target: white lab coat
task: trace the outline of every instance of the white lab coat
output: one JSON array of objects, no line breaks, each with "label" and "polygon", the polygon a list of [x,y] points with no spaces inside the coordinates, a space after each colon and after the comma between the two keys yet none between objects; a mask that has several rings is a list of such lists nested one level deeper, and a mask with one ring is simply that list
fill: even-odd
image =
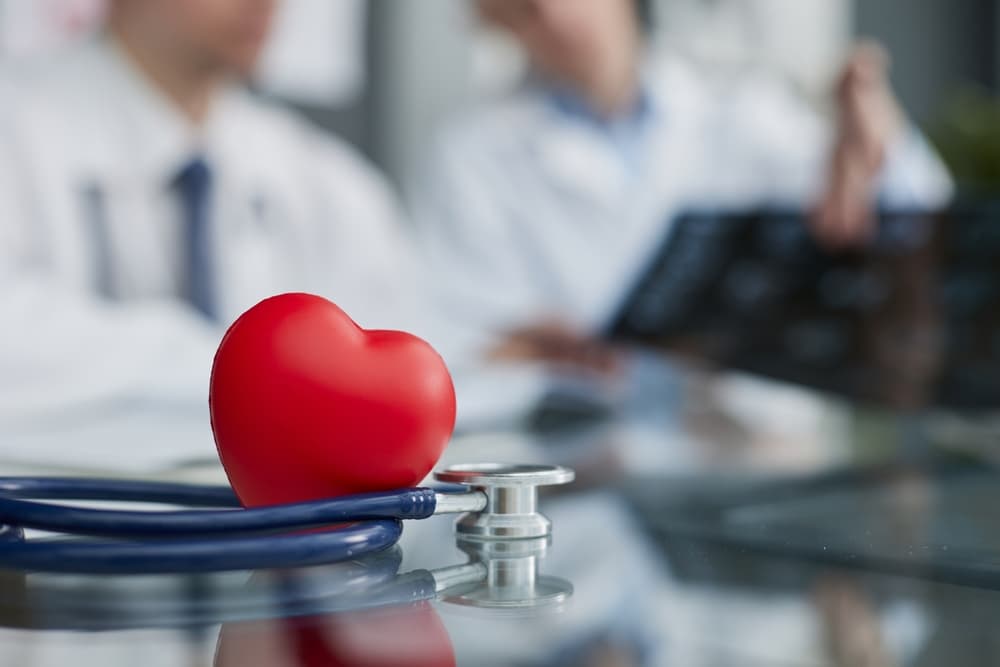
[{"label": "white lab coat", "polygon": [[[196,133],[108,39],[102,38],[0,78],[0,411],[0,429],[128,409],[140,405],[193,404],[208,433],[206,397],[212,356],[226,325],[261,298],[287,291],[310,291],[332,298],[365,327],[413,328],[417,313],[410,259],[393,198],[382,179],[349,148],[235,86],[216,97],[206,126]],[[182,279],[182,213],[169,184],[184,163],[197,153],[205,155],[213,170],[212,235],[221,318],[210,324],[180,299]],[[110,295],[98,294],[100,257],[92,231],[94,212],[85,193],[100,190],[110,263]]]},{"label": "white lab coat", "polygon": [[[599,331],[613,315],[653,249],[659,245],[676,215],[690,209],[717,209],[775,205],[807,206],[819,196],[825,175],[832,134],[830,124],[776,79],[756,74],[719,82],[703,76],[679,58],[660,56],[652,60],[642,76],[648,111],[635,155],[624,156],[611,137],[623,127],[604,128],[558,109],[547,92],[533,86],[460,120],[442,135],[413,192],[415,216],[429,264],[435,271],[442,302],[455,318],[494,332],[558,318],[583,331]],[[915,130],[890,149],[882,177],[881,195],[886,206],[938,206],[951,197],[952,181],[934,153]]]}]

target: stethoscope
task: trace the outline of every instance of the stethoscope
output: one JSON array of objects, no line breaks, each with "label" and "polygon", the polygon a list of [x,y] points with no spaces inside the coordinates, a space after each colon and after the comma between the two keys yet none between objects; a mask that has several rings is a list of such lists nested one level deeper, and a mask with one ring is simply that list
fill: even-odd
[{"label": "stethoscope", "polygon": [[530,616],[558,612],[573,593],[573,586],[568,580],[540,573],[540,565],[551,544],[551,536],[507,540],[458,537],[455,546],[467,556],[466,562],[432,569],[418,569],[400,573],[403,552],[398,545],[365,557],[312,568],[255,571],[248,580],[242,572],[213,574],[186,574],[174,577],[103,576],[91,579],[73,577],[70,582],[44,576],[0,578],[0,626],[29,629],[98,631],[158,628],[189,628],[224,623],[353,612],[432,601],[496,613]]},{"label": "stethoscope", "polygon": [[[73,574],[164,574],[303,567],[353,559],[391,547],[400,538],[403,519],[423,519],[438,514],[465,513],[455,522],[458,536],[481,541],[546,538],[551,532],[551,522],[537,510],[538,487],[572,482],[575,472],[560,466],[538,465],[484,464],[453,466],[434,475],[438,481],[467,487],[465,492],[443,492],[427,488],[404,489],[244,510],[230,487],[119,480],[20,477],[0,478],[0,569]],[[151,511],[100,509],[52,503],[65,500],[178,505],[197,509]],[[25,538],[25,528],[61,534],[70,539]],[[82,536],[112,539],[82,541]],[[350,525],[317,531],[343,522]]]}]

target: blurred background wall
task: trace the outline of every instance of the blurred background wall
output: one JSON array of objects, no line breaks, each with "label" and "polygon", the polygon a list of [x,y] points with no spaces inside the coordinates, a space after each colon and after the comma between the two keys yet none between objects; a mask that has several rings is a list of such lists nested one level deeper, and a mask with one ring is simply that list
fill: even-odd
[{"label": "blurred background wall", "polygon": [[[893,78],[903,102],[916,121],[927,128],[940,122],[960,92],[974,86],[1000,93],[1000,0],[715,0],[655,0],[655,40],[718,68],[763,66],[778,69],[806,93],[818,98],[828,89],[849,45],[858,38],[873,38],[885,43],[893,58]],[[437,122],[445,115],[473,99],[492,94],[518,80],[523,65],[514,50],[495,36],[478,29],[468,12],[469,0],[422,0],[418,3],[371,0],[370,37],[375,57],[372,97],[376,110],[367,150],[397,180],[410,170]]]},{"label": "blurred background wall", "polygon": [[[411,173],[436,125],[469,102],[495,93],[517,82],[523,72],[523,63],[511,45],[477,27],[469,0],[286,0],[286,13],[299,15],[286,19],[285,49],[262,88],[298,107],[317,122],[351,140],[400,184]],[[933,124],[960,90],[971,85],[996,92],[1000,87],[1000,0],[679,0],[655,0],[655,40],[718,68],[776,67],[808,94],[818,97],[827,89],[849,43],[859,37],[872,37],[885,43],[894,57],[894,79],[905,105],[921,125]],[[102,0],[0,0],[0,61],[10,63],[25,54],[55,48],[62,40],[83,33],[99,19]],[[335,63],[313,70],[314,81],[297,81],[306,93],[294,89],[303,61]],[[315,85],[324,76],[340,78],[334,86]],[[309,39],[301,39],[304,26],[308,27]],[[288,75],[282,83],[281,66]]]},{"label": "blurred background wall", "polygon": [[919,122],[930,123],[961,84],[981,85],[996,91],[1000,85],[1000,46],[997,39],[1000,28],[1000,3],[995,0],[964,0],[958,2],[943,0],[857,0],[855,30],[857,34],[876,37],[887,46],[894,58],[894,81],[907,108]]},{"label": "blurred background wall", "polygon": [[[397,182],[412,171],[437,122],[471,101],[499,93],[519,81],[524,72],[524,63],[513,46],[477,25],[470,0],[422,0],[418,3],[403,3],[392,0],[368,0],[371,14],[369,25],[373,62],[370,96],[376,111],[372,118],[375,125],[367,148]],[[674,48],[713,66],[729,68],[756,65],[776,66],[811,93],[826,86],[852,35],[852,0],[654,0],[654,41]]]}]

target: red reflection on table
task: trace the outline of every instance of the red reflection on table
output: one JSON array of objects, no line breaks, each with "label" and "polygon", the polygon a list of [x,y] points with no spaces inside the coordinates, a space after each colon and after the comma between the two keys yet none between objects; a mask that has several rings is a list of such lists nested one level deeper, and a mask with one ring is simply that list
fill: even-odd
[{"label": "red reflection on table", "polygon": [[225,624],[221,630],[214,667],[454,667],[456,662],[449,636],[439,616],[429,603],[422,602],[400,608],[382,609],[295,618],[275,619]]}]

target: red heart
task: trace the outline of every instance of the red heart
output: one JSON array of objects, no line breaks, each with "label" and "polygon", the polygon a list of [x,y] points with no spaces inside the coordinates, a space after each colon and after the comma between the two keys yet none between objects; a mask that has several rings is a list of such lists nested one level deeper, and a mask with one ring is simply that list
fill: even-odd
[{"label": "red heart", "polygon": [[286,294],[264,300],[241,316],[225,334],[213,363],[209,400],[212,426],[218,451],[234,490],[246,506],[268,505],[413,486],[432,470],[453,432],[456,408],[453,384],[442,358],[424,341],[405,332],[361,329],[336,304],[309,294]]}]

